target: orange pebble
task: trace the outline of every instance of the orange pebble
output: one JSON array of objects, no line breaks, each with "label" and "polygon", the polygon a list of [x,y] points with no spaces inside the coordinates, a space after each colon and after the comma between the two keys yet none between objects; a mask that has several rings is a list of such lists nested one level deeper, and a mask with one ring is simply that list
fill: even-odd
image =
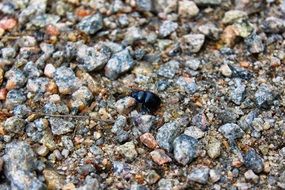
[{"label": "orange pebble", "polygon": [[0,100],[5,100],[6,98],[7,93],[7,89],[6,88],[2,88],[1,90],[0,88]]},{"label": "orange pebble", "polygon": [[90,10],[82,8],[78,8],[78,10],[77,8],[75,12],[76,16],[81,17],[85,17],[90,15]]},{"label": "orange pebble", "polygon": [[8,30],[14,28],[16,26],[17,22],[15,19],[11,18],[5,18],[1,20],[0,21],[0,28],[5,29],[3,30]]},{"label": "orange pebble", "polygon": [[53,25],[47,25],[46,30],[47,33],[52,36],[57,36],[61,33],[60,32],[57,27],[56,27]]}]

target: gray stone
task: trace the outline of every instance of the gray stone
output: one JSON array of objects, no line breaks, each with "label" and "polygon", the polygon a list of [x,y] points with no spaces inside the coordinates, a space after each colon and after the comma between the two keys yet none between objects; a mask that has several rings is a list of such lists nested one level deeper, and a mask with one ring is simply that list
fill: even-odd
[{"label": "gray stone", "polygon": [[67,136],[62,136],[61,138],[63,145],[66,149],[70,151],[73,150],[74,146],[74,145],[72,141],[71,137]]},{"label": "gray stone", "polygon": [[85,86],[82,86],[72,94],[72,97],[71,106],[73,110],[76,109],[80,109],[82,107],[84,108],[90,104],[93,99],[93,95],[91,91]]},{"label": "gray stone", "polygon": [[211,169],[209,173],[211,181],[214,183],[220,180],[221,176],[221,171],[216,169]]},{"label": "gray stone", "polygon": [[134,142],[132,141],[128,142],[127,142],[124,144],[119,146],[117,149],[120,154],[124,155],[125,158],[129,161],[133,161],[138,155],[137,151],[136,151]]},{"label": "gray stone", "polygon": [[207,120],[207,118],[204,112],[205,111],[200,111],[199,113],[195,115],[192,119],[192,124],[202,130],[205,131],[208,129],[209,124]]},{"label": "gray stone", "polygon": [[95,190],[100,189],[99,181],[97,179],[90,176],[87,176],[85,179],[84,185],[83,185],[76,189],[81,190],[93,190],[93,189]]},{"label": "gray stone", "polygon": [[157,1],[153,1],[155,10],[158,12],[159,12],[167,13],[174,12],[177,10],[177,0],[155,0]]},{"label": "gray stone", "polygon": [[30,78],[39,77],[41,75],[42,71],[39,70],[34,62],[30,61],[25,65],[25,66],[23,70],[25,75],[29,77]]},{"label": "gray stone", "polygon": [[79,82],[79,81],[76,77],[72,69],[64,66],[57,68],[54,74],[54,78],[58,87],[60,93],[65,94],[70,94],[76,90],[80,87]]},{"label": "gray stone", "polygon": [[158,190],[172,190],[176,187],[174,186],[178,186],[179,182],[177,179],[169,179],[163,178],[159,180],[158,185]]},{"label": "gray stone", "polygon": [[24,130],[25,124],[26,124],[25,120],[22,119],[16,116],[15,116],[8,118],[4,123],[4,127],[5,131],[9,132],[11,134],[21,134]]},{"label": "gray stone", "polygon": [[275,99],[274,95],[270,87],[264,84],[261,84],[255,94],[255,97],[256,103],[258,107],[267,109],[268,108],[273,104],[273,100]]},{"label": "gray stone", "polygon": [[126,114],[130,113],[130,112],[134,107],[136,104],[136,100],[134,98],[130,97],[127,97],[120,99],[115,103],[115,107],[118,113],[121,114]]},{"label": "gray stone", "polygon": [[39,119],[38,119],[28,124],[26,128],[26,132],[27,136],[31,138],[33,142],[40,142],[43,137],[47,132],[46,130],[48,127],[48,121],[45,119],[41,119],[43,118]]},{"label": "gray stone", "polygon": [[17,40],[17,44],[21,47],[32,47],[36,45],[37,43],[36,39],[32,36],[23,36],[21,37]]},{"label": "gray stone", "polygon": [[219,157],[221,153],[221,143],[218,139],[214,138],[210,138],[209,142],[208,140],[207,149],[207,154],[208,154],[210,158],[214,159]]},{"label": "gray stone", "polygon": [[152,9],[152,1],[150,0],[136,0],[136,6],[139,11],[151,11]]},{"label": "gray stone", "polygon": [[138,115],[134,117],[134,122],[136,126],[137,126],[140,131],[140,132],[145,133],[150,131],[154,126],[156,119],[156,117],[151,115]]},{"label": "gray stone", "polygon": [[9,47],[5,47],[7,48],[3,48],[1,49],[2,57],[5,59],[10,59],[15,57],[16,55],[16,53],[15,48]]},{"label": "gray stone", "polygon": [[261,173],[263,171],[264,167],[263,159],[262,158],[254,149],[251,149],[245,154],[244,159],[245,166],[249,169],[253,170],[256,173]]},{"label": "gray stone", "polygon": [[279,187],[280,186],[282,185],[283,188],[285,185],[285,171],[283,171],[280,175],[278,179],[278,180],[280,183]]},{"label": "gray stone", "polygon": [[18,105],[13,109],[13,113],[14,115],[22,118],[26,117],[31,113],[31,109],[25,105],[24,104],[22,105]]},{"label": "gray stone", "polygon": [[135,62],[133,60],[131,55],[130,54],[128,49],[126,49],[117,53],[110,59],[105,67],[105,74],[109,79],[113,80],[117,79],[120,75],[130,70],[135,66]]},{"label": "gray stone", "polygon": [[78,46],[77,51],[77,60],[80,68],[87,71],[88,72],[94,71],[102,69],[111,57],[111,50],[106,46],[102,44],[98,44],[93,47],[90,47],[84,44],[82,44]]},{"label": "gray stone", "polygon": [[21,90],[10,90],[7,94],[6,98],[6,102],[5,102],[8,107],[13,107],[17,105],[22,104],[26,101],[27,98],[25,93],[23,89],[19,89]]},{"label": "gray stone", "polygon": [[172,146],[173,141],[178,135],[180,131],[180,125],[175,121],[173,122],[167,123],[163,125],[163,126],[159,128],[156,136],[156,140],[158,143],[160,147],[165,149],[169,152],[171,152],[173,148],[173,144]]},{"label": "gray stone", "polygon": [[201,63],[200,59],[196,58],[189,58],[187,61],[186,59],[185,66],[193,70],[197,70],[199,67]]},{"label": "gray stone", "polygon": [[189,34],[182,36],[181,41],[181,46],[182,50],[186,53],[190,52],[191,53],[195,53],[199,52],[203,45],[205,40],[205,35],[203,34]]},{"label": "gray stone", "polygon": [[159,31],[160,36],[164,38],[171,34],[173,32],[178,28],[178,24],[175,22],[174,22],[167,20],[168,21],[164,21],[161,25]]},{"label": "gray stone", "polygon": [[66,134],[73,131],[75,127],[74,123],[65,120],[60,118],[50,118],[49,120],[51,127],[52,133],[55,135],[61,135]]},{"label": "gray stone", "polygon": [[209,168],[205,166],[201,166],[201,167],[194,168],[188,176],[188,179],[195,182],[202,184],[206,184],[208,182],[209,174],[210,169]]},{"label": "gray stone", "polygon": [[247,20],[239,20],[237,21],[233,24],[235,29],[236,35],[241,37],[244,38],[245,38],[251,35],[254,30],[253,25]]},{"label": "gray stone", "polygon": [[132,26],[134,27],[129,27],[125,35],[124,43],[128,44],[132,44],[136,41],[144,39],[145,35],[144,37],[143,32],[139,27]]},{"label": "gray stone", "polygon": [[282,19],[275,17],[268,17],[262,24],[262,26],[261,26],[265,32],[272,33],[281,33],[285,31],[285,23],[284,19]]},{"label": "gray stone", "polygon": [[264,50],[264,45],[262,41],[262,38],[258,35],[254,33],[252,34],[245,39],[245,43],[247,46],[248,51],[254,54],[257,53],[262,53]]},{"label": "gray stone", "polygon": [[231,88],[230,94],[230,98],[236,105],[240,105],[244,99],[245,97],[245,95],[246,85],[242,84],[240,79],[236,79],[235,82],[235,88]]},{"label": "gray stone", "polygon": [[119,115],[114,124],[111,131],[116,134],[116,138],[120,143],[123,142],[127,141],[129,137],[129,133],[128,132],[124,130],[124,128],[127,124],[127,118],[125,116]]},{"label": "gray stone", "polygon": [[113,126],[112,125],[112,130],[110,130],[114,133],[116,133],[121,130],[126,126],[127,122],[127,118],[125,116],[121,115],[119,115],[116,120]]},{"label": "gray stone", "polygon": [[184,132],[184,134],[194,138],[197,139],[199,139],[203,137],[204,136],[204,132],[199,128],[195,126],[191,126],[191,127],[186,128]]},{"label": "gray stone", "polygon": [[183,0],[178,2],[178,12],[179,16],[186,18],[191,18],[197,16],[199,12],[199,8],[197,6],[193,1]]},{"label": "gray stone", "polygon": [[218,131],[224,135],[224,137],[230,140],[233,140],[237,139],[242,138],[244,134],[244,132],[237,124],[233,123],[228,123],[226,124],[221,126],[218,130]]},{"label": "gray stone", "polygon": [[179,68],[179,62],[177,61],[172,60],[168,62],[160,66],[160,67],[157,73],[159,75],[170,79],[174,77]]},{"label": "gray stone", "polygon": [[258,110],[255,110],[251,111],[246,115],[242,117],[239,121],[239,125],[244,131],[248,131],[248,130],[252,129],[252,123],[254,119],[258,116]]},{"label": "gray stone", "polygon": [[203,34],[210,39],[214,40],[218,40],[220,36],[220,34],[222,31],[222,30],[218,28],[215,24],[211,23],[206,23],[206,24],[199,26],[198,29],[201,34]]},{"label": "gray stone", "polygon": [[215,5],[213,6],[220,5],[221,4],[222,0],[194,0],[194,2],[198,5],[204,6],[209,5]]},{"label": "gray stone", "polygon": [[120,26],[125,27],[129,25],[129,20],[127,15],[126,14],[122,14],[124,15],[120,15],[118,18],[118,21],[120,25]]},{"label": "gray stone", "polygon": [[227,24],[231,24],[235,22],[237,20],[247,18],[247,13],[243,11],[239,10],[230,10],[226,12],[222,21],[223,23]]},{"label": "gray stone", "polygon": [[191,94],[195,93],[197,89],[197,86],[195,82],[194,78],[183,77],[179,77],[176,82],[177,85],[181,87],[179,88],[182,88],[186,93]]},{"label": "gray stone", "polygon": [[63,114],[67,114],[69,113],[69,109],[68,109],[67,105],[62,102],[56,103],[50,102],[46,104],[45,104],[43,109],[44,111],[44,113],[49,114],[59,114],[57,113]]},{"label": "gray stone", "polygon": [[40,77],[39,78],[31,79],[28,80],[27,85],[27,90],[34,93],[44,93],[47,89],[47,85],[48,87],[49,80],[48,78]]},{"label": "gray stone", "polygon": [[37,27],[41,27],[41,28],[48,25],[52,24],[55,25],[60,19],[61,18],[57,15],[49,14],[42,14],[38,15],[31,20],[30,23]]},{"label": "gray stone", "polygon": [[38,162],[36,158],[35,154],[29,144],[19,141],[17,142],[13,142],[6,145],[5,154],[3,158],[5,163],[4,168],[4,173],[11,185],[11,189],[26,189],[35,190],[46,189],[46,188],[45,184],[41,181],[40,181],[36,175],[36,173]]},{"label": "gray stone", "polygon": [[183,165],[185,165],[191,162],[196,156],[197,147],[198,141],[194,138],[190,136],[183,134],[179,136],[173,141],[174,152],[174,156],[177,162],[178,162]]},{"label": "gray stone", "polygon": [[131,188],[130,190],[148,190],[150,189],[142,185],[137,184],[133,184],[132,183]]},{"label": "gray stone", "polygon": [[104,153],[101,148],[95,145],[93,145],[90,147],[90,151],[93,155],[98,156],[103,156]]},{"label": "gray stone", "polygon": [[160,80],[156,83],[156,87],[158,91],[164,91],[165,90],[170,86],[171,82],[167,80]]},{"label": "gray stone", "polygon": [[17,68],[12,68],[12,69],[8,71],[5,73],[5,77],[8,79],[7,84],[7,88],[11,89],[14,88],[20,88],[24,86],[26,84],[27,80],[26,75],[25,77],[24,72]]},{"label": "gray stone", "polygon": [[83,18],[77,25],[77,27],[78,29],[83,31],[88,34],[94,34],[98,31],[103,28],[103,19],[101,14],[100,13],[96,13],[98,14],[91,15]]}]

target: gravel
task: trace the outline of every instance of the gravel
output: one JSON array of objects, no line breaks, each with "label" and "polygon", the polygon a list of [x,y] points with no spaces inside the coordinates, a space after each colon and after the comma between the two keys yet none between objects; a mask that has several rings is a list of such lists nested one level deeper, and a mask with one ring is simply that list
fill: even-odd
[{"label": "gravel", "polygon": [[130,141],[132,142],[127,142],[124,144],[119,146],[118,148],[118,152],[124,156],[128,161],[132,161],[136,158],[138,154],[135,148],[135,146],[134,142]]},{"label": "gravel", "polygon": [[[284,64],[285,56],[284,43],[285,31],[284,16],[285,0],[249,1],[195,0],[118,0],[110,1],[94,0],[90,1],[68,0],[49,1],[45,0],[2,0],[0,4],[0,177],[0,189],[159,189],[163,190],[182,189],[285,189],[284,117],[285,95]],[[146,113],[143,105],[130,96],[134,91],[151,91],[162,99],[159,108],[151,113]],[[147,102],[149,97],[143,97]]]},{"label": "gravel", "polygon": [[272,104],[274,99],[274,95],[270,87],[266,85],[261,85],[255,93],[255,99],[258,107],[262,108],[266,108],[266,109],[270,107]]},{"label": "gravel", "polygon": [[125,49],[117,53],[108,61],[106,66],[105,67],[105,76],[112,80],[113,80],[117,79],[120,75],[128,71],[134,67],[135,63],[130,54],[128,49]]},{"label": "gravel", "polygon": [[50,118],[49,120],[51,127],[52,133],[55,135],[61,135],[66,134],[73,131],[75,127],[74,123],[65,120],[60,118]]},{"label": "gravel", "polygon": [[36,157],[35,154],[32,149],[27,143],[19,141],[16,141],[6,145],[8,146],[6,148],[6,153],[4,157],[5,166],[4,171],[6,177],[9,181],[11,184],[11,188],[14,189],[33,189],[33,190],[46,188],[46,187],[43,181],[39,180],[38,177],[35,172],[37,169],[38,162]]},{"label": "gravel", "polygon": [[99,70],[103,68],[109,60],[112,54],[110,49],[106,46],[102,44],[98,44],[93,47],[90,47],[86,45],[82,44],[79,44],[77,50],[77,58],[76,58],[79,63],[79,68],[80,68],[87,71],[88,72]]},{"label": "gravel", "polygon": [[72,69],[68,68],[64,66],[57,68],[54,74],[54,78],[57,86],[60,93],[65,95],[73,93],[77,88],[78,90],[79,81],[76,77]]},{"label": "gravel", "polygon": [[202,166],[203,167],[194,168],[188,176],[187,176],[190,181],[194,181],[202,184],[206,184],[208,181],[209,177],[209,173],[210,169],[208,167]]},{"label": "gravel", "polygon": [[264,163],[262,158],[254,149],[250,149],[245,155],[244,157],[245,165],[247,168],[252,170],[253,172],[258,173],[262,172],[264,168]]},{"label": "gravel", "polygon": [[193,78],[183,77],[179,77],[176,82],[177,85],[181,88],[187,93],[191,94],[195,93],[197,89],[197,84],[196,86],[195,79]]},{"label": "gravel", "polygon": [[88,34],[94,34],[98,31],[103,28],[103,19],[101,14],[100,13],[96,13],[98,14],[91,15],[84,18],[77,24],[77,28]]},{"label": "gravel", "polygon": [[179,68],[179,62],[174,60],[172,60],[160,66],[159,70],[158,70],[157,74],[166,78],[173,79],[175,75]]},{"label": "gravel", "polygon": [[173,141],[174,152],[174,156],[177,162],[178,162],[183,165],[185,165],[191,162],[196,156],[197,149],[197,145],[198,141],[194,138],[184,134],[179,136]]},{"label": "gravel", "polygon": [[159,34],[162,35],[160,36],[164,38],[166,37],[176,30],[178,28],[178,24],[174,22],[170,21],[164,21],[161,25],[159,29]]},{"label": "gravel", "polygon": [[187,34],[189,35],[184,35],[181,39],[181,46],[182,50],[186,53],[195,53],[199,52],[203,45],[205,41],[205,35],[201,34]]},{"label": "gravel", "polygon": [[226,124],[221,126],[218,131],[222,133],[224,136],[226,138],[230,140],[235,140],[243,137],[244,133],[244,131],[236,124],[232,123],[228,123]]},{"label": "gravel", "polygon": [[6,130],[9,133],[20,134],[24,131],[25,123],[26,125],[25,120],[22,119],[16,116],[8,118],[5,122],[4,125],[5,132]]},{"label": "gravel", "polygon": [[165,124],[159,128],[156,137],[156,139],[160,147],[161,147],[167,150],[168,152],[172,151],[173,147],[172,143],[174,140],[178,135],[180,131],[180,125],[176,122],[170,122]]}]

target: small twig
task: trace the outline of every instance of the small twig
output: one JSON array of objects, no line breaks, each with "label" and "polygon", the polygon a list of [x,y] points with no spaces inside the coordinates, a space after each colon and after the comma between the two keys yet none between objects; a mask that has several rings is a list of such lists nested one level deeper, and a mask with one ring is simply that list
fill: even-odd
[{"label": "small twig", "polygon": [[85,116],[75,115],[65,114],[67,115],[53,114],[49,114],[41,113],[33,112],[33,114],[34,114],[42,116],[57,117],[62,117],[77,118],[81,118],[90,119],[90,116]]},{"label": "small twig", "polygon": [[109,123],[111,123],[111,124],[115,122],[112,120],[106,120],[94,118],[84,115],[86,116],[74,115],[68,114],[64,115],[58,114],[48,114],[37,112],[32,112],[32,114],[40,115],[41,116],[56,117],[61,117],[59,118],[65,117],[77,119],[89,119],[93,120],[98,121]]}]

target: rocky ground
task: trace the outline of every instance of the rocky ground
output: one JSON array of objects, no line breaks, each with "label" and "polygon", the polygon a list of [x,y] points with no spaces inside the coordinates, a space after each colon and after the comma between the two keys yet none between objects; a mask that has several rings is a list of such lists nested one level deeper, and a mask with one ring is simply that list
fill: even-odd
[{"label": "rocky ground", "polygon": [[[285,10],[284,0],[154,0],[1,0],[0,6],[0,189],[36,190],[41,189],[119,189],[142,190],[153,189],[168,190],[191,189],[285,189]],[[129,95],[134,90],[148,90],[158,94],[162,101],[160,108],[153,114],[143,113],[139,104]]]}]

